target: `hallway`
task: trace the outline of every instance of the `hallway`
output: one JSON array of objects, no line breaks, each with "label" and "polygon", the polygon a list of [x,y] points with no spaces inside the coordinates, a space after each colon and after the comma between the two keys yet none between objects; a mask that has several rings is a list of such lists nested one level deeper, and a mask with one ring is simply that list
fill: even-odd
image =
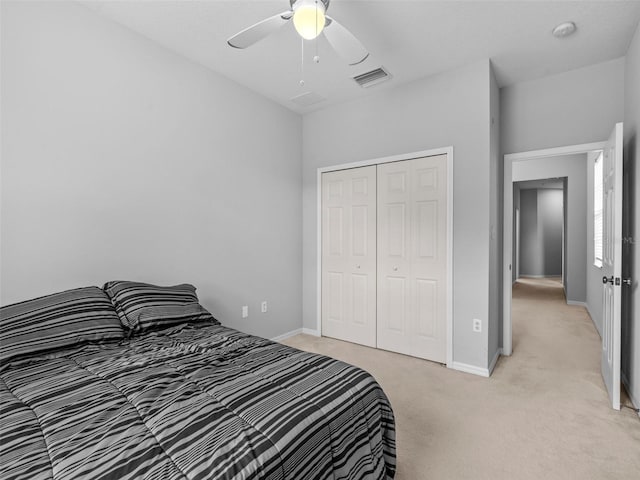
[{"label": "hallway", "polygon": [[[571,386],[575,388],[576,399],[580,398],[597,402],[604,396],[604,405],[609,405],[600,371],[601,339],[586,309],[581,306],[567,305],[560,277],[533,278],[529,277],[522,277],[514,283],[512,309],[514,354],[510,360],[526,364],[529,368],[549,370],[548,387],[572,394]],[[592,392],[594,396],[585,395],[589,389],[583,388],[590,383],[601,388],[602,392]],[[623,389],[621,397],[621,405],[632,405]]]}]

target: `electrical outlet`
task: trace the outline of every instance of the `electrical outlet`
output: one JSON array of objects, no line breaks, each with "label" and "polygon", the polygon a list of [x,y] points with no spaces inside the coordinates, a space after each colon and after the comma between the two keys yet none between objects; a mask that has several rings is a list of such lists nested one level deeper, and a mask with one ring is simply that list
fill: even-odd
[{"label": "electrical outlet", "polygon": [[261,304],[261,311],[262,313],[266,313],[268,309],[267,301],[263,301]]},{"label": "electrical outlet", "polygon": [[242,318],[247,318],[248,316],[248,306],[242,306]]},{"label": "electrical outlet", "polygon": [[473,319],[473,331],[476,332],[480,333],[482,330],[482,321],[479,319]]}]

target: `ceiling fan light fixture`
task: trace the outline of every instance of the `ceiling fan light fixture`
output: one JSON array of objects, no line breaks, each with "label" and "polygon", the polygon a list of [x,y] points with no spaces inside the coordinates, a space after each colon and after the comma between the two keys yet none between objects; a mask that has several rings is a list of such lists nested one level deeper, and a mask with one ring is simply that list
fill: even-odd
[{"label": "ceiling fan light fixture", "polygon": [[297,0],[294,5],[293,22],[296,30],[301,37],[307,40],[311,40],[317,37],[323,30],[326,22],[325,13],[326,10],[324,2],[317,0]]}]

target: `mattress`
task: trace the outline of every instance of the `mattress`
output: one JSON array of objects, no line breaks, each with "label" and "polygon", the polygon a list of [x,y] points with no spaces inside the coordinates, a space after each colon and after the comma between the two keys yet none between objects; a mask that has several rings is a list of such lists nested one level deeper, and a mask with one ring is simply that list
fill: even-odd
[{"label": "mattress", "polygon": [[373,377],[361,369],[327,357],[301,351],[219,325],[185,324],[123,340],[92,343],[11,361],[0,371],[0,479],[13,479],[327,479],[393,479],[395,471],[395,431],[393,414],[389,401]]}]

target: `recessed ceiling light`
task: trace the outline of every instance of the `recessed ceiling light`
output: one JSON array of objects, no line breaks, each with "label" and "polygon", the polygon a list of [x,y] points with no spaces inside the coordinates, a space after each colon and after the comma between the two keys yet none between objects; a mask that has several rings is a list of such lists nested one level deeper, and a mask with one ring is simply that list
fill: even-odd
[{"label": "recessed ceiling light", "polygon": [[577,28],[574,22],[565,22],[556,26],[552,31],[553,35],[557,38],[563,38],[569,36],[575,32]]}]

